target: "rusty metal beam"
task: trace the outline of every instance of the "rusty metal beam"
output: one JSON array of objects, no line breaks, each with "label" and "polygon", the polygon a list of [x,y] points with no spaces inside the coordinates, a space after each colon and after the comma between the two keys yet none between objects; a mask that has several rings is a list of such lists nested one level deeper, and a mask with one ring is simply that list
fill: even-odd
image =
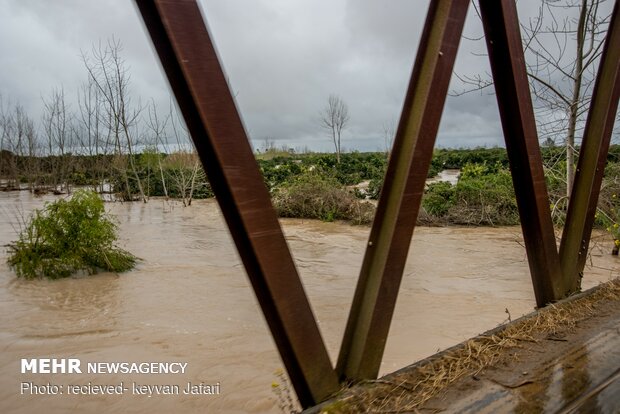
[{"label": "rusty metal beam", "polygon": [[437,132],[468,7],[469,0],[432,0],[430,6],[411,78],[375,218],[373,224],[337,364],[336,371],[342,380],[357,380],[377,377],[384,350],[413,231],[418,213],[431,160]]},{"label": "rusty metal beam", "polygon": [[480,0],[480,7],[504,135],[511,169],[527,254],[537,305],[541,307],[562,297],[569,291],[569,287],[562,284],[560,263],[550,211],[549,200],[545,180],[524,58],[515,1],[511,0]]},{"label": "rusty metal beam", "polygon": [[280,227],[267,190],[250,146],[212,42],[196,0],[136,0],[139,9],[160,59],[233,238],[301,404],[306,407],[316,404],[338,389],[339,384],[293,261]]},{"label": "rusty metal beam", "polygon": [[585,264],[601,186],[620,95],[620,1],[617,0],[614,7],[601,60],[582,141],[575,179],[560,247],[560,256],[565,284],[571,287],[572,292],[580,288],[581,277]]}]

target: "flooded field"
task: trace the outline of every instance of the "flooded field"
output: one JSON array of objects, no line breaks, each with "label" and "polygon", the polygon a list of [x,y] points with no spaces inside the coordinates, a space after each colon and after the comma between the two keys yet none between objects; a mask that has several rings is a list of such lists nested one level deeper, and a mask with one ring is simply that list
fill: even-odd
[{"label": "flooded field", "polygon": [[[282,364],[215,201],[195,201],[191,208],[153,199],[148,203],[109,203],[106,208],[118,218],[122,246],[142,259],[136,270],[120,275],[106,273],[86,278],[73,278],[56,281],[18,281],[6,264],[5,248],[0,254],[0,413],[65,412],[234,413],[279,412],[277,399],[271,387]],[[533,310],[535,302],[519,227],[501,228],[416,228],[381,371],[388,373],[495,326]],[[369,228],[345,224],[283,219],[282,224],[333,362],[337,354],[361,263]],[[20,374],[20,358],[47,358],[79,358],[83,364],[90,362],[187,362],[184,374]],[[51,198],[34,198],[24,191],[0,194],[0,245],[13,241],[18,219]],[[583,283],[585,289],[618,275],[618,260],[608,254],[612,245],[605,235],[598,235]],[[117,385],[121,383],[131,388],[122,395],[67,395],[67,385]],[[140,395],[132,393],[131,385],[179,385],[180,395]],[[63,395],[33,395],[20,389],[22,383],[64,385]],[[219,395],[187,395],[182,392],[188,383],[218,386]]]}]

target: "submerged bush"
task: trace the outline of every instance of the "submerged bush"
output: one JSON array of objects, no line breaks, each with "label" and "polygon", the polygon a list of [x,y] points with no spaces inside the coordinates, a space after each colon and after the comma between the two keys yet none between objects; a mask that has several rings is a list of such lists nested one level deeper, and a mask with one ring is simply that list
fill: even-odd
[{"label": "submerged bush", "polygon": [[310,171],[300,175],[290,182],[286,183],[276,190],[273,197],[273,203],[280,217],[307,218],[319,219],[324,221],[343,220],[348,220],[358,224],[363,224],[371,222],[374,215],[374,206],[370,203],[357,199],[354,194],[334,178]]},{"label": "submerged bush", "polygon": [[424,210],[428,215],[423,221],[433,223],[445,223],[469,225],[513,225],[519,223],[519,216],[510,172],[497,163],[491,167],[484,164],[466,164],[456,186],[446,182],[438,182],[430,184],[425,191],[422,203]]},{"label": "submerged bush", "polygon": [[46,277],[53,279],[67,277],[78,271],[85,271],[92,275],[100,269],[107,271],[122,272],[134,267],[137,257],[113,245],[117,238],[116,226],[105,212],[103,202],[95,192],[84,190],[78,190],[69,201],[62,199],[45,205],[44,210],[35,210],[29,221],[22,230],[17,241],[9,245],[9,255],[7,262],[15,271],[18,277],[23,277],[28,279]]}]

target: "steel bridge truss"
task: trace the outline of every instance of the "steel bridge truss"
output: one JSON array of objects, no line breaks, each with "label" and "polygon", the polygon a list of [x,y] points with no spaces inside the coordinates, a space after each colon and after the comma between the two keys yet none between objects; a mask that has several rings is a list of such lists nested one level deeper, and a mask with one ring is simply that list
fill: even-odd
[{"label": "steel bridge truss", "polygon": [[[196,0],[136,0],[137,4],[198,152],[301,405],[307,407],[318,404],[340,389],[342,383],[377,378],[435,143],[438,129],[470,0],[431,0],[378,205],[336,367],[332,365],[236,107],[210,35]],[[615,2],[586,124],[565,226],[558,251],[553,226],[525,64],[515,0],[479,0],[480,9],[535,296],[539,307],[563,298],[579,289],[620,94],[620,0]]]}]

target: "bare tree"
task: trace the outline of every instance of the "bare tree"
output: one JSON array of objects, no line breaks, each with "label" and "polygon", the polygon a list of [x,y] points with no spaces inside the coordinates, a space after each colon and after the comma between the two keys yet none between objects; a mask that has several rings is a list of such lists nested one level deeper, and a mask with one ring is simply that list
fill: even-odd
[{"label": "bare tree", "polygon": [[[527,60],[528,75],[533,79],[532,88],[536,98],[535,103],[539,118],[539,130],[541,139],[554,138],[563,135],[566,148],[567,176],[567,197],[571,194],[574,178],[577,134],[582,131],[590,104],[598,63],[603,49],[605,32],[610,18],[609,13],[602,10],[603,0],[545,0],[540,7],[538,17],[523,25],[524,40],[527,52],[532,58]],[[575,10],[576,17],[569,16],[557,17]]]},{"label": "bare tree", "polygon": [[95,191],[103,193],[105,190],[106,177],[109,172],[109,163],[110,147],[109,134],[106,134],[104,126],[104,118],[103,98],[99,89],[90,77],[88,81],[81,85],[78,94],[79,117],[77,121],[79,134],[78,134],[80,146],[84,149],[84,154],[89,156],[89,168],[96,178],[94,183]]},{"label": "bare tree", "polygon": [[265,136],[263,140],[263,152],[266,153],[273,152],[276,150],[276,146],[275,141],[271,136]]},{"label": "bare tree", "polygon": [[69,191],[68,179],[69,163],[69,158],[66,153],[71,152],[72,142],[72,124],[73,119],[65,100],[64,88],[53,89],[48,98],[43,98],[44,110],[42,123],[46,140],[48,157],[50,161],[49,168],[52,174],[51,179],[55,191]]},{"label": "bare tree", "polygon": [[394,119],[390,122],[385,122],[383,125],[383,132],[385,149],[386,157],[389,160],[391,153],[395,136],[395,131],[396,129]]},{"label": "bare tree", "polygon": [[[129,169],[136,183],[142,202],[148,202],[136,167],[133,148],[137,140],[135,127],[142,108],[132,108],[129,92],[129,84],[130,78],[124,61],[121,56],[122,46],[119,40],[111,39],[104,45],[93,46],[91,57],[83,53],[82,58],[90,78],[99,90],[105,103],[107,125],[115,144],[116,161],[118,165],[126,158]],[[128,173],[124,169],[123,174],[128,198],[132,200],[131,187]],[[128,156],[123,157],[124,149]]]},{"label": "bare tree", "polygon": [[17,140],[20,144],[18,154],[21,160],[20,171],[22,175],[26,180],[30,191],[34,192],[37,187],[39,176],[39,165],[38,161],[39,149],[33,120],[29,117],[20,105],[16,105],[14,118],[15,122],[15,132],[17,135]]},{"label": "bare tree", "polygon": [[157,110],[154,100],[153,100],[148,108],[149,119],[147,125],[152,133],[153,142],[153,147],[155,150],[156,159],[165,198],[167,201],[169,198],[168,191],[162,161],[162,155],[159,148],[160,144],[164,145],[165,139],[165,134],[166,126],[171,116],[170,114],[162,121],[159,116]]},{"label": "bare tree", "polygon": [[9,110],[10,104],[9,102],[5,103],[3,98],[0,94],[0,177],[6,178],[6,182],[2,184],[5,185],[7,189],[12,187],[11,179],[15,176],[13,173],[13,169],[15,161],[15,155],[13,151],[12,139],[13,129],[13,117]]},{"label": "bare tree", "polygon": [[340,163],[341,147],[341,137],[343,129],[347,126],[349,119],[348,107],[344,101],[338,96],[333,94],[329,96],[328,103],[320,114],[320,123],[322,127],[329,131],[334,144],[337,159],[337,163]]},{"label": "bare tree", "polygon": [[[566,150],[566,198],[570,197],[574,181],[576,148],[578,145],[590,104],[592,91],[610,17],[610,9],[606,0],[542,0],[536,16],[521,24],[521,28],[528,75],[534,98],[534,104],[540,139],[544,142],[564,143]],[[473,88],[465,91],[480,90],[493,84],[489,76],[476,75],[472,76],[458,76],[461,81]]]},{"label": "bare tree", "polygon": [[173,106],[171,106],[169,119],[173,135],[176,141],[177,146],[177,150],[171,154],[166,159],[166,165],[171,176],[171,180],[180,196],[184,206],[190,206],[192,202],[194,191],[198,183],[206,182],[206,177],[200,161],[194,149],[188,150],[191,146],[189,132],[177,114],[173,113]]},{"label": "bare tree", "polygon": [[7,106],[4,102],[4,97],[0,93],[0,150],[4,149],[4,146],[7,133],[7,124],[6,120],[8,119],[8,110]]},{"label": "bare tree", "polygon": [[27,182],[30,190],[34,191],[39,176],[38,171],[39,167],[38,158],[39,150],[34,123],[20,104],[16,104],[11,108],[8,102],[6,106],[0,96],[0,175],[6,179],[5,189],[21,189],[20,182],[24,178]]}]

